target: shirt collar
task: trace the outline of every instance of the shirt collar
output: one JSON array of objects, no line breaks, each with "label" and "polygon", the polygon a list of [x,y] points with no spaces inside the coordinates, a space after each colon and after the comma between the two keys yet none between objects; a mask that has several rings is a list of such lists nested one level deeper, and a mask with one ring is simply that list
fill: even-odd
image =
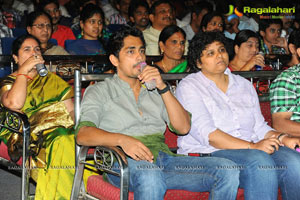
[{"label": "shirt collar", "polygon": [[[120,78],[116,72],[113,77],[113,78],[121,88],[126,90],[130,89],[131,91],[131,88],[129,84],[125,81]],[[146,88],[142,86],[141,85],[141,90],[140,92],[144,91]]]},{"label": "shirt collar", "polygon": [[151,32],[157,35],[160,35],[161,31],[160,31],[156,29],[152,27],[154,26],[150,26],[150,28],[149,28]]},{"label": "shirt collar", "polygon": [[[201,71],[197,73],[200,78],[204,80],[204,85],[206,86],[210,86],[214,85],[215,87],[215,83],[212,80],[208,79]],[[228,75],[229,80],[229,84],[228,87],[229,89],[232,85],[236,84],[236,83],[232,75],[231,71],[227,68],[226,69],[224,72],[224,74]]]}]

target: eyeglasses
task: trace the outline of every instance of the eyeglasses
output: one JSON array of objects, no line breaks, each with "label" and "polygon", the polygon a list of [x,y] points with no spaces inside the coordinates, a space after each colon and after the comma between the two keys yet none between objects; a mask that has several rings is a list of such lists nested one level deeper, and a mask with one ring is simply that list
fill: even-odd
[{"label": "eyeglasses", "polygon": [[46,26],[46,29],[51,29],[52,28],[51,24],[35,24],[31,26],[35,26],[39,29],[44,29]]}]

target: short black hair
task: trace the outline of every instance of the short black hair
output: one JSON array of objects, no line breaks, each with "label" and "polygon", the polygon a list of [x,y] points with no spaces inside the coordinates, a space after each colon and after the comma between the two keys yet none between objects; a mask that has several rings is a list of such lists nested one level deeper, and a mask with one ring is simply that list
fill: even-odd
[{"label": "short black hair", "polygon": [[150,13],[148,14],[154,14],[155,16],[155,12],[156,8],[157,7],[162,4],[169,4],[172,9],[174,9],[174,7],[172,3],[168,0],[157,0],[159,1],[155,1],[152,5],[150,9]]},{"label": "short black hair", "polygon": [[46,16],[49,20],[52,28],[52,20],[50,15],[42,10],[36,10],[38,11],[34,11],[28,14],[26,20],[26,27],[32,27],[36,19],[41,16]]},{"label": "short black hair", "polygon": [[14,55],[18,56],[18,52],[25,40],[29,39],[30,38],[36,40],[36,41],[40,46],[40,42],[35,36],[28,34],[24,35],[22,35],[17,38],[13,41],[12,48],[12,55]]},{"label": "short black hair", "polygon": [[206,1],[203,1],[199,2],[192,7],[191,13],[195,13],[198,16],[202,11],[203,10],[205,9],[209,11],[207,12],[211,12],[213,11],[213,7],[212,4]]},{"label": "short black hair", "polygon": [[288,44],[294,44],[297,50],[297,48],[300,48],[300,30],[294,30],[290,33],[288,41]]},{"label": "short black hair", "polygon": [[204,26],[206,28],[208,24],[213,18],[217,16],[220,17],[221,17],[223,25],[223,31],[225,31],[225,20],[222,14],[218,12],[211,12],[207,13],[207,14],[203,16],[203,18],[201,22],[200,29],[202,32]]},{"label": "short black hair", "polygon": [[265,32],[268,27],[270,27],[271,24],[278,24],[282,27],[281,28],[283,27],[282,20],[278,19],[263,19],[259,20],[259,31],[261,31]]},{"label": "short black hair", "polygon": [[119,58],[119,54],[124,45],[124,39],[129,36],[139,37],[141,40],[144,46],[146,45],[143,35],[142,31],[134,27],[124,26],[123,28],[111,35],[111,36],[108,43],[107,48],[108,55],[113,55]]},{"label": "short black hair", "polygon": [[44,10],[45,7],[49,4],[54,3],[57,7],[58,8],[59,8],[59,4],[57,0],[41,0],[39,4],[38,5],[38,9],[43,10]]},{"label": "short black hair", "polygon": [[133,16],[136,11],[138,7],[142,7],[146,8],[146,9],[149,14],[150,9],[148,4],[147,1],[143,0],[131,0],[130,4],[128,8],[128,15],[129,17],[133,17]]},{"label": "short black hair", "polygon": [[249,38],[253,37],[258,39],[259,41],[259,37],[258,34],[254,32],[251,30],[246,29],[244,30],[243,30],[237,33],[235,38],[234,41],[234,46],[236,45],[240,47],[241,44],[248,41]]},{"label": "short black hair", "polygon": [[201,31],[197,33],[190,42],[188,50],[187,61],[188,61],[188,65],[194,73],[200,70],[197,65],[197,63],[201,63],[201,59],[202,53],[207,47],[207,45],[209,45],[213,43],[214,42],[219,42],[225,45],[224,43],[225,39],[225,37],[222,33],[218,32],[203,32]]}]

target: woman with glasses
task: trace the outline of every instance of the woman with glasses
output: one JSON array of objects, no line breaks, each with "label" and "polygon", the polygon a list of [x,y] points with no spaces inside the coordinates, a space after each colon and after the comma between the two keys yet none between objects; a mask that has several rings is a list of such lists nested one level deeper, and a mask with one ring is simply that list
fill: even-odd
[{"label": "woman with glasses", "polygon": [[51,17],[46,13],[42,11],[34,11],[28,15],[27,22],[27,32],[32,35],[34,36],[40,41],[41,51],[43,55],[69,55],[69,53],[62,47],[54,44],[50,42],[49,41],[51,37],[52,31],[52,26]]},{"label": "woman with glasses", "polygon": [[204,32],[214,32],[218,31],[222,33],[225,29],[225,21],[223,15],[217,12],[210,12],[203,16],[203,18],[201,22],[200,29],[201,30]]},{"label": "woman with glasses", "polygon": [[[222,14],[218,12],[210,12],[203,16],[203,18],[201,22],[200,29],[201,30],[204,32],[218,32],[223,33],[225,29],[225,20]],[[224,42],[225,46],[229,56],[229,60],[232,60],[234,55],[234,42],[232,39],[225,37]]]},{"label": "woman with glasses", "polygon": [[[42,56],[39,40],[31,35],[22,35],[13,42],[12,50],[13,58],[18,67],[16,71],[0,80],[0,92],[1,104],[10,109],[26,114],[29,118],[31,134],[29,153],[31,155],[30,164],[30,175],[37,183],[35,195],[35,199],[70,199],[72,185],[75,169],[75,145],[73,128],[74,122],[74,105],[72,100],[73,94],[72,87],[58,76],[51,72],[44,76],[39,75],[36,68],[37,64],[44,64],[44,60]],[[17,162],[22,155],[23,138],[20,135],[11,133],[8,129],[0,129],[0,141],[2,141],[8,146],[8,154],[13,162]]]}]

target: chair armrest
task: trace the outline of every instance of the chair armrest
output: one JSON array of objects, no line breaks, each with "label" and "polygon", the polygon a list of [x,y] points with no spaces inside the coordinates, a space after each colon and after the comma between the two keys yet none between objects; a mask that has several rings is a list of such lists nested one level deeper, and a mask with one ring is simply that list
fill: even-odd
[{"label": "chair armrest", "polygon": [[[85,188],[82,180],[83,176],[84,166],[86,165],[91,166],[103,171],[120,177],[120,199],[128,199],[129,183],[129,170],[127,164],[125,153],[117,147],[111,147],[99,146],[95,147],[95,150],[92,157],[88,157],[88,159],[94,159],[96,164],[93,164],[86,162],[87,158],[88,151],[90,147],[88,146],[81,146],[79,152],[76,171],[74,179],[71,197],[72,200],[78,199],[80,197],[84,196],[85,192]],[[112,170],[113,165],[115,158],[118,163],[120,167],[120,174]],[[125,161],[122,158],[124,155]]]},{"label": "chair armrest", "polygon": [[21,134],[24,136],[30,136],[30,124],[27,115],[24,114],[10,109],[2,106],[0,106],[0,129],[4,128],[9,130],[15,133]]},{"label": "chair armrest", "polygon": [[22,199],[28,199],[29,197],[29,188],[30,166],[29,157],[30,135],[30,124],[27,116],[26,115],[16,111],[14,111],[5,107],[1,106],[0,107],[0,131],[4,129],[8,129],[12,132],[19,134],[23,136],[23,142],[22,163],[22,167],[21,172],[22,170],[21,191]]},{"label": "chair armrest", "polygon": [[[126,176],[127,171],[127,161],[125,153],[120,148],[116,147],[97,146],[94,152],[94,160],[97,166],[97,169],[103,170],[104,172],[112,174],[123,177]],[[112,170],[113,165],[115,161],[116,158],[116,162],[118,162],[120,169],[120,174]]]}]

